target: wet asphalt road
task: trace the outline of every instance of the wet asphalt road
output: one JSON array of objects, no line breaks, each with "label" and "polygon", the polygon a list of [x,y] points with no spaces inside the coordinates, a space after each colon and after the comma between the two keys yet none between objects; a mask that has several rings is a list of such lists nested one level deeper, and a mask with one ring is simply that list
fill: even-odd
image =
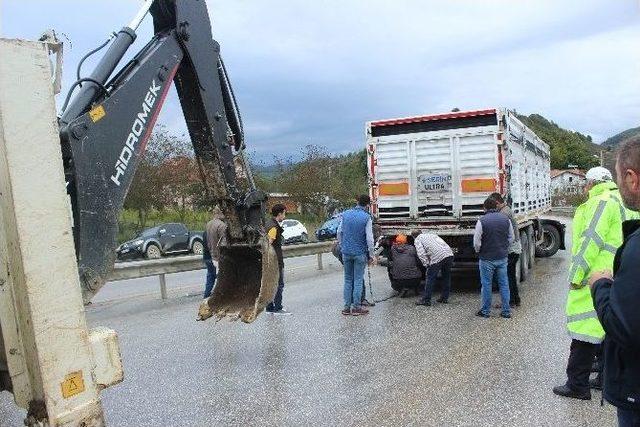
[{"label": "wet asphalt road", "polygon": [[[295,314],[287,317],[261,316],[254,324],[194,322],[199,297],[190,294],[200,289],[198,272],[174,278],[171,298],[164,303],[152,295],[98,302],[88,309],[89,324],[113,327],[119,334],[125,368],[126,381],[101,393],[109,426],[308,425],[409,425],[424,426],[463,425],[601,426],[615,424],[615,408],[600,405],[600,392],[596,392],[592,401],[578,401],[560,398],[550,393],[553,386],[563,382],[569,343],[563,321],[568,253],[562,251],[550,259],[539,259],[533,273],[521,287],[523,303],[510,320],[499,318],[497,309],[489,320],[473,316],[480,304],[474,275],[455,276],[454,290],[450,304],[416,308],[413,298],[393,298],[378,304],[367,317],[341,317],[341,270],[338,262],[325,256],[325,270],[316,271],[315,256],[288,261],[284,305]],[[0,393],[0,426],[22,425],[23,413],[12,408],[8,393]],[[375,298],[391,296],[384,268],[372,268]],[[158,293],[154,280],[140,283],[140,287]],[[103,294],[118,299],[116,284]]]}]

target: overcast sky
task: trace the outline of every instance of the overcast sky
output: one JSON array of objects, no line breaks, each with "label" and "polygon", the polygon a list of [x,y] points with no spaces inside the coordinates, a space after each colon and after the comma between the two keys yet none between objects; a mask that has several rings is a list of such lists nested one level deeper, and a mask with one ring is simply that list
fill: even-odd
[{"label": "overcast sky", "polygon": [[[443,112],[455,107],[467,109],[503,106],[528,114],[537,112],[567,128],[591,135],[597,143],[620,131],[640,125],[640,8],[638,0],[478,0],[352,1],[208,0],[214,36],[220,43],[244,119],[247,143],[257,158],[269,161],[272,155],[294,155],[307,143],[325,146],[330,152],[343,153],[364,147],[364,125],[367,120]],[[3,37],[36,38],[45,28],[54,28],[66,41],[63,95],[74,79],[76,65],[82,55],[132,19],[142,2],[133,0],[87,1],[36,1],[0,0],[0,33]],[[159,120],[176,133],[186,132],[175,92],[171,93]],[[147,18],[132,53],[152,37],[151,21]]]}]

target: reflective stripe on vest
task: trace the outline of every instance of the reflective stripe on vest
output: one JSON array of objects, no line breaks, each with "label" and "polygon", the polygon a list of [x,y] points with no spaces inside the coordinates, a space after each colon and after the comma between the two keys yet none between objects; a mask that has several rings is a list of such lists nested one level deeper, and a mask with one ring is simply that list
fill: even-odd
[{"label": "reflective stripe on vest", "polygon": [[[570,279],[574,277],[579,267],[583,268],[585,274],[589,272],[590,266],[584,257],[589,245],[593,241],[601,250],[603,249],[615,254],[616,248],[611,245],[606,244],[603,240],[597,233],[597,226],[603,214],[607,204],[607,200],[601,200],[599,203],[587,229],[583,233],[584,239],[578,253],[573,258],[572,262],[573,264],[569,274]],[[584,280],[588,279],[586,276]]]}]

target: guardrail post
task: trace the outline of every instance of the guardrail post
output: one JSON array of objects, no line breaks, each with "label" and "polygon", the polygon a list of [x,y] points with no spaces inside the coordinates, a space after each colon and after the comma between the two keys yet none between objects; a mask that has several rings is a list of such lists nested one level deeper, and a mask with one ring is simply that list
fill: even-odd
[{"label": "guardrail post", "polygon": [[165,274],[160,274],[159,276],[160,284],[160,288],[161,298],[164,300],[168,299],[167,298],[167,291]]},{"label": "guardrail post", "polygon": [[322,253],[318,253],[317,256],[318,270],[323,270],[323,264]]}]

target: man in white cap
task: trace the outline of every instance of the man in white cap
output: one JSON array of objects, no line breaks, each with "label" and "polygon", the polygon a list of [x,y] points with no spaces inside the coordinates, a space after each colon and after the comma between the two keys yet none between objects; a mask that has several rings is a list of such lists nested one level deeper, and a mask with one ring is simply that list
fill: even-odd
[{"label": "man in white cap", "polygon": [[605,333],[598,319],[588,283],[592,274],[605,270],[610,271],[613,267],[613,262],[616,251],[623,241],[622,222],[635,217],[635,213],[624,207],[621,196],[609,170],[602,167],[594,167],[587,172],[585,190],[589,199],[577,208],[573,221],[572,256],[569,278],[570,285],[566,307],[567,329],[572,339],[566,372],[568,381],[563,385],[554,387],[553,392],[557,395],[585,400],[591,399],[591,387],[598,388],[599,382],[589,381],[593,361],[597,351],[604,338]]}]

